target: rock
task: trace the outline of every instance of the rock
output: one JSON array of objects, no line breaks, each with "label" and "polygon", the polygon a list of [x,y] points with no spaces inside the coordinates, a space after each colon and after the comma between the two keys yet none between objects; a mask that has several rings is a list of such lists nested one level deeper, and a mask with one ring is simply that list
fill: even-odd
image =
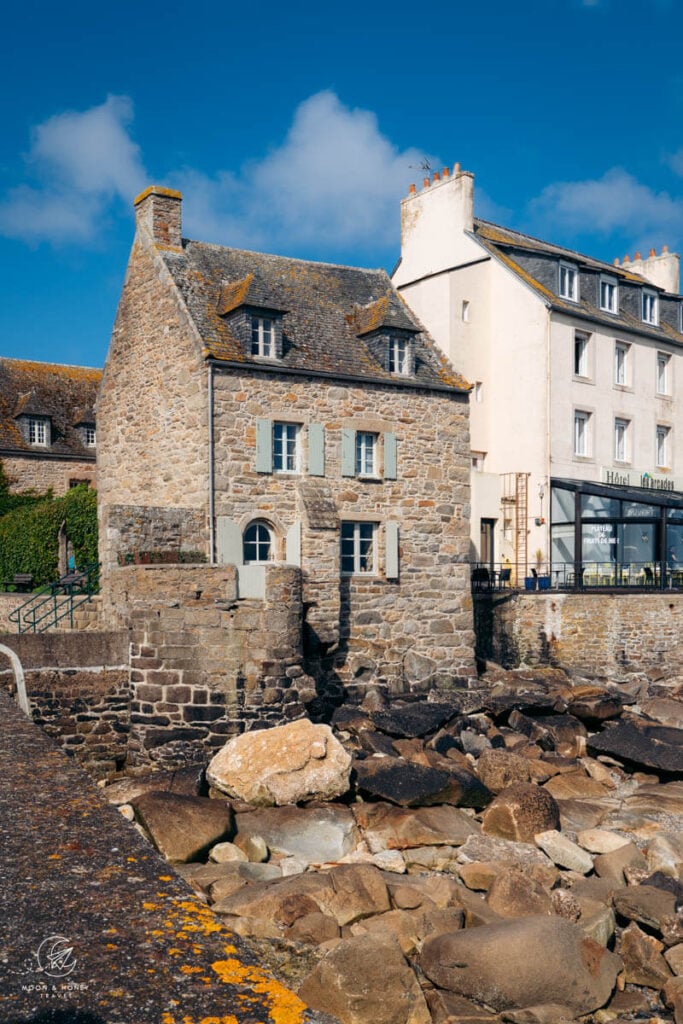
[{"label": "rock", "polygon": [[572,842],[563,834],[555,830],[550,830],[535,834],[534,838],[537,846],[545,852],[555,864],[560,866],[585,875],[593,870],[593,858],[579,846]]},{"label": "rock", "polygon": [[306,718],[281,726],[242,734],[229,740],[210,762],[206,773],[207,781],[215,788],[258,806],[295,804],[302,801],[333,799],[348,791],[351,762],[350,757],[326,725],[315,725]]},{"label": "rock", "polygon": [[509,841],[493,836],[482,834],[473,834],[459,848],[457,854],[458,864],[482,862],[498,862],[530,867],[540,865],[555,870],[549,858],[541,851],[529,843]]},{"label": "rock", "polygon": [[603,907],[590,914],[583,914],[578,923],[585,935],[604,947],[611,946],[616,927],[616,918],[613,910],[607,907]]},{"label": "rock", "polygon": [[609,793],[609,789],[604,785],[590,776],[585,771],[581,770],[556,775],[545,784],[544,788],[553,795],[556,800],[573,799],[586,799],[606,797]]},{"label": "rock", "polygon": [[180,795],[193,796],[201,796],[204,779],[204,771],[202,765],[193,765],[173,771],[158,771],[118,780],[104,787],[103,794],[111,803],[120,804],[131,803],[138,797],[147,792],[172,792]]},{"label": "rock", "polygon": [[326,912],[325,907],[335,897],[332,882],[327,873],[306,873],[301,875],[250,884],[217,901],[213,907],[215,913],[236,918],[260,919],[272,922],[276,927],[279,935],[299,917],[312,912]]},{"label": "rock", "polygon": [[269,849],[267,843],[261,835],[245,833],[241,835],[238,833],[234,839],[234,845],[238,847],[246,856],[249,861],[253,863],[261,863],[267,861],[269,854]]},{"label": "rock", "polygon": [[647,724],[641,721],[621,719],[588,740],[588,751],[593,754],[608,754],[628,763],[668,772],[679,772],[683,770],[683,729]]},{"label": "rock", "polygon": [[516,918],[550,914],[552,910],[551,898],[548,892],[536,881],[519,868],[511,867],[502,870],[495,876],[487,892],[486,901],[489,907],[502,918]]},{"label": "rock", "polygon": [[553,797],[542,788],[533,784],[516,783],[498,795],[482,815],[482,831],[486,834],[524,842],[533,842],[534,835],[547,830],[560,828],[559,808]]},{"label": "rock", "polygon": [[416,909],[420,907],[428,908],[434,906],[442,909],[446,907],[458,904],[458,898],[461,888],[453,878],[446,876],[430,875],[414,876],[409,879],[385,878],[392,903],[397,909]]},{"label": "rock", "polygon": [[420,967],[429,979],[441,988],[481,1001],[497,1010],[519,1009],[552,1002],[570,1008],[576,1015],[588,1013],[605,1004],[613,989],[621,964],[620,959],[584,935],[579,927],[558,917],[530,917],[514,921],[488,925],[426,940],[420,959]]},{"label": "rock", "polygon": [[375,866],[381,870],[400,874],[405,873],[406,869],[405,859],[399,850],[384,850],[372,855],[372,861]]},{"label": "rock", "polygon": [[665,950],[663,954],[666,961],[673,974],[679,976],[683,976],[683,942]]},{"label": "rock", "polygon": [[180,795],[169,792],[147,792],[136,798],[133,803],[137,815],[160,853],[171,862],[184,862],[197,859],[218,841],[230,838],[234,832],[233,810],[225,803],[210,799]]},{"label": "rock", "polygon": [[659,697],[641,702],[641,709],[643,714],[661,724],[679,729],[683,729],[683,702],[679,700],[675,700],[668,698]]},{"label": "rock", "polygon": [[576,832],[596,827],[602,824],[609,815],[611,810],[616,810],[621,806],[618,800],[609,801],[605,799],[570,799],[557,799],[563,830]]},{"label": "rock", "polygon": [[429,989],[424,993],[431,1013],[433,1024],[499,1024],[500,1020],[499,1016],[473,1002],[455,994],[438,989]]},{"label": "rock", "polygon": [[646,853],[646,857],[648,868],[651,872],[659,871],[674,878],[683,878],[683,831],[672,833],[661,833],[653,838],[649,844]]},{"label": "rock", "polygon": [[603,854],[612,852],[628,844],[629,842],[628,838],[615,832],[602,829],[588,829],[578,832],[577,839],[580,845],[591,853],[598,854]]},{"label": "rock", "polygon": [[616,912],[629,920],[637,921],[660,933],[666,946],[675,945],[683,940],[683,913],[676,908],[682,903],[675,894],[649,885],[636,885],[618,889],[613,895],[613,902]]},{"label": "rock", "polygon": [[518,711],[513,711],[509,717],[509,723],[512,728],[538,743],[546,750],[554,750],[566,757],[578,757],[585,753],[587,731],[582,722],[570,715],[541,716],[530,718]]},{"label": "rock", "polygon": [[652,936],[646,934],[632,921],[623,931],[616,951],[622,958],[624,965],[624,978],[626,983],[646,986],[657,989],[662,989],[671,976],[671,972],[662,954],[665,945]]},{"label": "rock", "polygon": [[438,729],[458,712],[458,706],[440,703],[426,703],[422,701],[404,706],[393,705],[390,709],[373,712],[370,716],[377,729],[392,736],[406,738],[423,737]]},{"label": "rock", "polygon": [[598,876],[612,879],[619,885],[623,883],[625,879],[624,871],[630,868],[635,867],[646,869],[647,863],[642,853],[634,843],[629,842],[611,851],[595,857],[593,863],[595,872]]},{"label": "rock", "polygon": [[223,842],[213,846],[209,852],[209,860],[217,863],[236,862],[246,862],[248,859],[245,853],[235,845],[229,842]]},{"label": "rock", "polygon": [[354,762],[354,770],[358,789],[365,794],[379,800],[387,800],[402,806],[418,806],[443,802],[443,796],[449,787],[450,776],[448,772],[417,764],[399,757],[394,758],[380,756]]},{"label": "rock", "polygon": [[462,811],[449,805],[442,805],[412,809],[406,809],[385,803],[354,804],[353,813],[357,824],[361,829],[365,840],[372,853],[379,853],[385,850],[401,850],[433,845],[457,845],[464,842],[472,835],[478,833],[480,826]]},{"label": "rock", "polygon": [[477,762],[477,774],[487,788],[496,794],[507,788],[513,783],[529,781],[529,763],[528,759],[510,751],[499,749],[483,750]]},{"label": "rock", "polygon": [[329,804],[305,808],[291,807],[265,808],[235,816],[237,834],[235,838],[238,845],[248,842],[251,838],[260,837],[270,850],[296,857],[305,864],[336,862],[353,851],[360,839],[351,811],[345,806]]},{"label": "rock", "polygon": [[285,938],[291,941],[319,946],[323,943],[338,938],[340,933],[339,925],[334,917],[318,911],[313,911],[296,919],[284,932]]},{"label": "rock", "polygon": [[603,693],[590,696],[577,697],[567,702],[567,710],[569,714],[579,719],[593,728],[601,722],[621,715],[624,709],[624,702],[618,694],[607,694]]},{"label": "rock", "polygon": [[367,1024],[370,1020],[374,1024],[431,1024],[431,1016],[416,977],[406,961],[397,939],[384,935],[363,935],[342,940],[322,959],[300,986],[298,994],[312,1009],[336,1016],[343,1024]]},{"label": "rock", "polygon": [[664,814],[677,815],[683,815],[683,781],[675,781],[670,783],[650,785],[646,784],[639,787],[636,792],[625,800],[625,806],[628,810],[641,811],[658,815]]},{"label": "rock", "polygon": [[673,1011],[675,1024],[683,1024],[683,978],[677,977],[670,979],[665,986],[663,994],[665,1006]]}]

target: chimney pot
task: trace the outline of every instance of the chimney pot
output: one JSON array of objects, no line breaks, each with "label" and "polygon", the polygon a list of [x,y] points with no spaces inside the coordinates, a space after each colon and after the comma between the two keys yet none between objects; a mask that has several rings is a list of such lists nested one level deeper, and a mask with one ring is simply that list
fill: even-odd
[{"label": "chimney pot", "polygon": [[634,258],[635,261],[637,261],[641,260],[641,253],[638,251],[636,251]]},{"label": "chimney pot", "polygon": [[669,249],[668,245],[664,244],[662,247],[662,254],[667,254],[669,251]]},{"label": "chimney pot", "polygon": [[409,184],[409,194],[415,194],[416,191],[416,187],[414,183]]},{"label": "chimney pot", "polygon": [[620,261],[619,258],[614,258],[613,263],[614,266],[618,266],[620,265]]},{"label": "chimney pot", "polygon": [[630,256],[631,255],[627,254],[624,256],[623,263],[625,264],[630,263]]},{"label": "chimney pot", "polygon": [[434,171],[433,176],[433,181],[436,182],[440,180],[440,176],[438,171]]},{"label": "chimney pot", "polygon": [[461,166],[459,162],[454,163],[454,174],[460,172],[461,168]]},{"label": "chimney pot", "polygon": [[655,248],[651,248],[649,251],[649,258],[654,257],[656,256],[656,252]]},{"label": "chimney pot", "polygon": [[444,178],[448,178],[450,174],[450,171],[448,167],[444,167],[442,173],[442,177]]},{"label": "chimney pot", "polygon": [[427,176],[423,180],[423,187],[426,188],[430,186],[430,180]]}]

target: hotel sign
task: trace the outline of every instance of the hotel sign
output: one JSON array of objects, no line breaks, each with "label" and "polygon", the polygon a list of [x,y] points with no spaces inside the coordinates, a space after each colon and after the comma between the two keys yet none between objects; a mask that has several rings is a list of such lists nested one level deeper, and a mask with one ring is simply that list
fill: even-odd
[{"label": "hotel sign", "polygon": [[638,487],[660,492],[674,492],[683,491],[683,481],[667,476],[653,474],[647,471],[643,472],[628,470],[616,470],[603,467],[601,471],[601,479],[603,483],[620,486]]}]

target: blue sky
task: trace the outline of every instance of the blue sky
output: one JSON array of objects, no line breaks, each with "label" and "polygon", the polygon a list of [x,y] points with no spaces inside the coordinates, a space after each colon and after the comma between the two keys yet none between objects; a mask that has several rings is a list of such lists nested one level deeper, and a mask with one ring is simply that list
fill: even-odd
[{"label": "blue sky", "polygon": [[5,12],[0,49],[0,260],[1,264],[0,355],[96,366],[103,365],[133,232],[132,199],[150,182],[181,188],[186,237],[314,259],[391,269],[399,254],[399,201],[412,181],[420,182],[425,159],[436,169],[457,162],[475,174],[476,213],[610,261],[652,247],[683,251],[683,10],[676,0],[535,0],[524,2],[402,4],[351,0],[339,5],[191,3],[49,4],[27,0]]}]

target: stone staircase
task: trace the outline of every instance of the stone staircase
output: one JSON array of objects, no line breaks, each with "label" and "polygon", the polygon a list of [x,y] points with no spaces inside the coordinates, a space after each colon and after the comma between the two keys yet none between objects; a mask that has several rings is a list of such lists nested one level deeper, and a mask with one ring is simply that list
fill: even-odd
[{"label": "stone staircase", "polygon": [[55,628],[59,631],[91,631],[100,629],[101,617],[101,595],[97,594],[92,596],[89,601],[85,602],[74,609],[73,616],[73,629],[69,622],[68,617],[60,621]]}]

